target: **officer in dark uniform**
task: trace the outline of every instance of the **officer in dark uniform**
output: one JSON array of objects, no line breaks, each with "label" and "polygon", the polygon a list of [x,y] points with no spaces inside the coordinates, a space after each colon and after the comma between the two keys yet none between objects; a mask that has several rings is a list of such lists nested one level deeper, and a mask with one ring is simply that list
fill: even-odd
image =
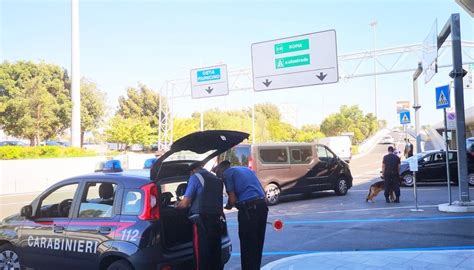
[{"label": "officer in dark uniform", "polygon": [[221,216],[223,212],[223,181],[204,169],[201,162],[195,162],[190,167],[190,176],[183,200],[177,203],[176,208],[181,209],[189,207],[190,220],[193,222],[193,243],[196,266],[197,270],[208,270],[223,269],[223,264],[221,258],[221,247],[222,227]]},{"label": "officer in dark uniform", "polygon": [[213,169],[219,177],[223,178],[228,196],[228,202],[225,208],[230,209],[235,205],[238,209],[239,234],[241,254],[241,265],[243,270],[247,270],[260,269],[265,236],[266,226],[268,213],[268,209],[264,197],[264,192],[259,180],[253,171],[246,167],[239,166],[235,167],[230,167],[230,162],[225,160]]},{"label": "officer in dark uniform", "polygon": [[394,154],[394,150],[393,146],[388,146],[388,154],[384,156],[383,161],[382,169],[382,173],[384,178],[384,189],[385,187],[384,193],[387,203],[390,203],[389,195],[392,190],[395,192],[396,197],[394,202],[399,204],[400,192],[400,181],[399,177],[400,165],[400,158]]}]

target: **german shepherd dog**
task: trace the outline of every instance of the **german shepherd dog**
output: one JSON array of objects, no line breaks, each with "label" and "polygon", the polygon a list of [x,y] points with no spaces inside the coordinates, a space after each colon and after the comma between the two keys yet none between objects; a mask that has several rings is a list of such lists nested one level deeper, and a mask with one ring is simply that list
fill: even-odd
[{"label": "german shepherd dog", "polygon": [[[374,198],[382,191],[384,191],[384,181],[382,180],[383,181],[379,181],[373,184],[369,187],[369,192],[367,196],[366,201],[367,203],[369,200],[373,203],[375,202]],[[393,189],[389,195],[389,198],[390,202],[394,202],[396,198],[395,193]]]}]

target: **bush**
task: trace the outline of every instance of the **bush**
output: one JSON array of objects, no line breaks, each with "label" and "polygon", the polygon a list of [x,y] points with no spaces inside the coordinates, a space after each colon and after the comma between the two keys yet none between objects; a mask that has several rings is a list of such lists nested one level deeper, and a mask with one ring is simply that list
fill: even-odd
[{"label": "bush", "polygon": [[359,145],[352,145],[352,155],[355,155],[359,153]]},{"label": "bush", "polygon": [[19,146],[2,146],[0,149],[0,160],[27,159],[50,158],[78,157],[95,156],[96,154],[94,151],[71,147],[51,146],[25,147]]}]

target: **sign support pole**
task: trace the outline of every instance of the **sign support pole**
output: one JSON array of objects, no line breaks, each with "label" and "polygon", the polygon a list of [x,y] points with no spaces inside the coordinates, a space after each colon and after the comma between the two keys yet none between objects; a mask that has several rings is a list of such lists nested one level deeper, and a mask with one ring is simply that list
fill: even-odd
[{"label": "sign support pole", "polygon": [[449,163],[449,148],[447,132],[448,132],[447,127],[447,123],[446,108],[443,109],[444,117],[444,128],[445,130],[444,135],[446,151],[445,158],[446,165],[447,181],[448,191],[449,205],[453,204],[452,203],[451,186],[450,168]]}]

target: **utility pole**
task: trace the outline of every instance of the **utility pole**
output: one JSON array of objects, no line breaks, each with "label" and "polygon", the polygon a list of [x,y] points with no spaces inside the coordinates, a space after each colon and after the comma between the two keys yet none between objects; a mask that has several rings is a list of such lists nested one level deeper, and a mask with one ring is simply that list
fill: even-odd
[{"label": "utility pole", "polygon": [[420,63],[419,61],[418,66],[413,75],[413,86],[414,102],[413,107],[415,111],[415,121],[416,143],[416,152],[418,153],[422,152],[421,145],[420,124],[421,119],[420,121],[419,108],[420,110],[421,106],[419,103],[418,83],[417,78],[421,75],[423,70],[421,61]]},{"label": "utility pole", "polygon": [[71,137],[71,146],[76,147],[81,147],[81,140],[80,136],[81,132],[81,117],[80,110],[81,106],[80,101],[80,66],[79,59],[80,61],[79,52],[79,0],[71,0],[71,42],[72,46],[71,55],[71,88],[72,110]]},{"label": "utility pole", "polygon": [[376,77],[377,69],[375,56],[376,46],[376,34],[377,20],[373,20],[369,25],[372,27],[373,31],[374,55],[373,54],[374,72],[374,92],[375,110],[375,116],[377,120],[378,118],[377,99],[377,75]]}]

